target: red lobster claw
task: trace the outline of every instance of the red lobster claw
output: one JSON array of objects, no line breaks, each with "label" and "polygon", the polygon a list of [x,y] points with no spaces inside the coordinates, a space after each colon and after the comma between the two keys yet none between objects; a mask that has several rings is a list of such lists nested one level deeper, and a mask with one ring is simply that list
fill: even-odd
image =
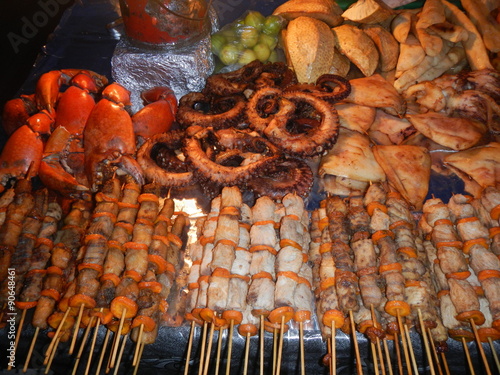
[{"label": "red lobster claw", "polygon": [[55,127],[64,126],[69,133],[74,134],[83,134],[83,130],[90,114],[95,105],[95,100],[89,92],[76,86],[70,86],[60,97],[57,108],[57,115],[55,125]]},{"label": "red lobster claw", "polygon": [[167,87],[156,87],[142,93],[141,97],[142,97],[145,103],[149,103],[134,115],[133,115],[132,119],[134,127],[134,131],[136,135],[146,138],[150,138],[151,136],[169,131],[174,121],[177,110],[177,100],[172,90]]},{"label": "red lobster claw", "polygon": [[26,120],[31,116],[37,111],[36,105],[34,99],[34,94],[30,95],[22,95],[21,97],[13,99],[7,101],[3,109],[2,120],[3,126],[6,133],[9,136],[17,129],[26,123]]},{"label": "red lobster claw", "polygon": [[63,156],[70,143],[73,134],[61,126],[56,128],[47,142],[45,148],[42,161],[41,160],[39,171],[39,178],[45,186],[60,193],[65,196],[76,196],[80,192],[90,190],[85,186],[80,184],[75,177],[66,171],[61,164]]},{"label": "red lobster claw", "polygon": [[174,91],[168,87],[162,86],[157,86],[145,91],[141,93],[141,97],[146,105],[160,100],[165,100],[170,104],[174,117],[176,114],[178,105],[176,97]]},{"label": "red lobster claw", "polygon": [[106,87],[102,93],[103,97],[94,107],[85,126],[83,139],[85,160],[85,170],[92,190],[95,191],[104,180],[119,167],[134,177],[141,186],[144,182],[142,170],[133,157],[136,151],[136,144],[133,126],[130,116],[125,108],[130,102],[129,92],[121,85],[114,83]]},{"label": "red lobster claw", "polygon": [[53,128],[55,121],[55,111],[50,112],[47,110],[43,110],[37,113],[36,113],[27,119],[26,124],[34,131],[40,134],[46,134],[44,135],[50,134]]},{"label": "red lobster claw", "polygon": [[[0,184],[5,186],[11,178],[18,178],[22,176],[29,178],[37,175],[43,152],[43,143],[38,134],[31,129],[28,125],[23,125],[12,134],[7,141],[0,155]],[[31,176],[26,176],[29,169]]]},{"label": "red lobster claw", "polygon": [[56,70],[45,73],[38,79],[35,90],[37,107],[40,109],[45,109],[50,110],[55,109],[59,96],[61,86],[69,84],[71,79],[80,73],[85,74],[92,78],[92,79],[99,89],[108,83],[107,78],[94,72],[88,70],[74,69],[65,69],[61,70]]}]

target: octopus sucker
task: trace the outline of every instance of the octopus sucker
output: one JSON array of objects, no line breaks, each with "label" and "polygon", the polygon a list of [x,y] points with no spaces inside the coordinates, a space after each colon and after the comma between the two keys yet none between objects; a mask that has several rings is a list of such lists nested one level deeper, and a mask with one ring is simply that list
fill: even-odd
[{"label": "octopus sucker", "polygon": [[199,92],[192,92],[183,96],[179,101],[179,105],[176,119],[182,127],[186,128],[193,125],[198,125],[206,127],[210,126],[219,129],[233,127],[245,122],[246,118],[246,98],[242,95],[223,96],[222,98],[209,96]]},{"label": "octopus sucker", "polygon": [[289,193],[294,193],[304,198],[308,196],[312,188],[314,180],[314,176],[312,170],[304,160],[296,158],[284,158],[264,176],[254,177],[247,183],[247,187],[251,189],[257,198],[261,196],[269,196],[275,200],[280,200]]},{"label": "octopus sucker", "polygon": [[[264,131],[265,136],[273,143],[278,146],[287,154],[302,157],[312,157],[320,155],[326,152],[332,148],[338,135],[339,125],[339,121],[337,113],[330,103],[318,98],[312,94],[303,92],[294,91],[283,93],[282,98],[291,102],[298,108],[312,108],[306,111],[309,117],[312,113],[320,118],[316,125],[304,132],[297,133],[289,131],[288,126],[293,119],[288,113],[281,115],[275,115]],[[295,115],[296,118],[301,118],[301,113]],[[308,121],[309,125],[316,121]]]},{"label": "octopus sucker", "polygon": [[162,133],[154,136],[147,140],[140,148],[137,153],[137,159],[144,172],[145,178],[149,181],[156,182],[166,187],[182,187],[193,184],[195,182],[193,173],[187,166],[184,161],[179,159],[177,155],[180,152],[185,134],[179,130],[174,130],[167,133]]},{"label": "octopus sucker", "polygon": [[[230,152],[218,142],[218,133],[212,128],[192,127],[186,132],[192,136],[184,138],[184,152],[187,158],[186,161],[197,177],[201,182],[206,181],[210,181],[223,186],[234,185],[240,185],[247,181],[258,173],[265,173],[278,159],[281,155],[278,148],[265,139],[248,133],[243,138],[233,142],[234,146],[240,151],[239,155],[241,163],[238,165],[233,165],[236,160],[235,154],[230,154],[231,158],[221,157],[225,161],[230,160],[230,165],[224,165],[216,163],[217,155],[223,152]],[[242,133],[235,129],[233,129],[235,137],[241,136]]]}]

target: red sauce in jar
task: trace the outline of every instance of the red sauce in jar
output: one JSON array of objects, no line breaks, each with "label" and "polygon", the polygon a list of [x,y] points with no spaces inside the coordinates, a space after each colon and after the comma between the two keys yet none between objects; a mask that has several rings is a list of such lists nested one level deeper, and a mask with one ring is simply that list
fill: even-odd
[{"label": "red sauce in jar", "polygon": [[120,6],[124,23],[126,35],[133,40],[149,44],[177,44],[197,39],[206,31],[209,23],[208,16],[208,7],[204,0],[194,1],[189,2],[174,0],[120,0]]}]

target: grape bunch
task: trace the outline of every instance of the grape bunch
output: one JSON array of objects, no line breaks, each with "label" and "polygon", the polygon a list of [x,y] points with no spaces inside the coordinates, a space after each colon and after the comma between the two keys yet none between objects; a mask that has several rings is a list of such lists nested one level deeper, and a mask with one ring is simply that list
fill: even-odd
[{"label": "grape bunch", "polygon": [[234,64],[245,65],[257,59],[263,62],[274,62],[279,60],[279,55],[277,52],[278,39],[281,29],[285,26],[285,22],[283,18],[275,15],[265,16],[257,11],[247,11],[244,15],[233,22],[226,25],[217,32],[211,35],[211,43],[212,53],[217,56],[224,65],[232,65]]}]

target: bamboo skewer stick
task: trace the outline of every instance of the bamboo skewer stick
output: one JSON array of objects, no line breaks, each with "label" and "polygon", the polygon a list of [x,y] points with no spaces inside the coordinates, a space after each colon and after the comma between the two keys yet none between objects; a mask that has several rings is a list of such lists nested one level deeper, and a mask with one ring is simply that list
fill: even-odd
[{"label": "bamboo skewer stick", "polygon": [[226,371],[226,375],[230,374],[231,365],[232,347],[233,342],[234,326],[234,320],[232,319],[231,318],[230,322],[228,340],[228,345]]},{"label": "bamboo skewer stick", "polygon": [[188,375],[189,371],[189,366],[191,354],[193,338],[194,334],[195,326],[195,322],[193,321],[195,320],[191,321],[190,333],[189,335],[187,351],[186,356],[186,360],[184,372],[184,375]]},{"label": "bamboo skewer stick", "polygon": [[470,354],[466,341],[464,337],[462,337],[462,343],[465,353],[467,361],[471,375],[475,375],[475,373]]},{"label": "bamboo skewer stick", "polygon": [[134,372],[137,370],[135,369],[139,367],[140,357],[141,354],[145,345],[146,344],[140,343],[136,343],[136,350],[137,348],[138,356],[137,361],[135,365],[133,365],[134,369]]},{"label": "bamboo skewer stick", "polygon": [[[92,339],[90,348],[89,352],[89,356],[87,362],[85,371],[85,375],[88,375],[89,369],[90,371],[90,366],[92,359],[95,346],[100,325],[100,318],[98,318],[96,322],[96,326],[94,329],[94,333]],[[103,309],[101,307],[100,311],[102,312]]]},{"label": "bamboo skewer stick", "polygon": [[49,358],[51,354],[56,341],[59,341],[58,338],[65,321],[67,318],[69,314],[70,310],[69,306],[63,316],[49,345],[49,346],[46,351],[44,365],[48,363]]},{"label": "bamboo skewer stick", "polygon": [[[376,340],[376,347],[380,364],[381,368],[382,375],[386,375],[386,374],[383,355],[379,337],[377,335]],[[370,308],[372,317],[372,321],[373,321],[375,326],[377,326],[378,322],[376,317],[374,307],[371,303]]]},{"label": "bamboo skewer stick", "polygon": [[124,308],[121,315],[118,328],[116,332],[116,336],[115,336],[112,348],[113,349],[111,353],[110,360],[108,366],[108,368],[113,368],[115,364],[117,354],[119,346],[120,336],[121,338],[121,332],[123,328],[125,318],[127,311],[128,310]]},{"label": "bamboo skewer stick", "polygon": [[491,375],[491,371],[489,365],[488,360],[486,357],[483,346],[478,333],[477,327],[473,319],[470,319],[470,323],[474,334],[478,349],[480,353],[485,369],[487,375]]},{"label": "bamboo skewer stick", "polygon": [[203,374],[204,363],[205,349],[206,340],[207,328],[207,323],[208,322],[204,321],[203,326],[202,340],[201,345],[200,358],[199,369],[198,374],[201,375]]},{"label": "bamboo skewer stick", "polygon": [[109,339],[110,331],[109,328],[106,332],[105,337],[103,343],[103,349],[101,352],[96,371],[96,374],[99,374],[104,358],[104,356],[107,350],[107,346]]},{"label": "bamboo skewer stick", "polygon": [[391,358],[390,357],[388,345],[386,339],[383,340],[384,351],[386,355],[386,359],[388,367],[389,375],[393,375]]},{"label": "bamboo skewer stick", "polygon": [[403,366],[401,354],[399,344],[398,334],[396,333],[394,333],[394,346],[396,351],[397,361],[399,373],[401,375],[403,375]]},{"label": "bamboo skewer stick", "polygon": [[81,321],[83,314],[84,308],[84,304],[80,304],[79,310],[76,321],[75,321],[73,333],[71,342],[69,350],[69,355],[73,354],[73,351],[76,344],[76,340],[78,336],[78,332]]},{"label": "bamboo skewer stick", "polygon": [[18,331],[16,334],[15,343],[14,348],[17,349],[17,348],[23,327],[27,311],[27,309],[23,309],[20,320],[18,326]]},{"label": "bamboo skewer stick", "polygon": [[[116,356],[118,353],[120,344],[121,336],[116,331],[111,347],[110,355],[109,355],[106,367],[105,374],[109,373],[110,369],[114,368],[114,367],[116,360]],[[114,353],[114,357],[113,359],[113,355]]]},{"label": "bamboo skewer stick", "polygon": [[332,319],[331,332],[331,345],[330,343],[331,352],[330,361],[331,359],[330,372],[332,374],[336,374],[336,334],[335,336],[336,328],[336,324],[334,319]]},{"label": "bamboo skewer stick", "polygon": [[434,359],[435,364],[436,364],[439,375],[443,375],[443,373],[441,367],[439,358],[437,354],[435,346],[431,336],[431,332],[429,327],[426,331],[426,336],[430,345],[432,350],[430,350],[431,353]]},{"label": "bamboo skewer stick", "polygon": [[44,373],[47,374],[49,373],[51,365],[55,356],[56,351],[60,341],[60,337],[57,337],[54,343],[54,345],[52,350],[50,353],[46,367],[46,368]]},{"label": "bamboo skewer stick", "polygon": [[413,366],[413,370],[415,374],[418,374],[418,367],[416,361],[415,355],[408,327],[406,324],[404,326],[405,334],[408,345],[409,355],[410,353],[411,365]]},{"label": "bamboo skewer stick", "polygon": [[272,374],[275,374],[276,372],[277,354],[277,346],[278,338],[277,340],[278,334],[277,330],[278,329],[274,328],[273,333],[273,359],[272,370]]},{"label": "bamboo skewer stick", "polygon": [[136,347],[138,354],[137,362],[134,366],[133,364],[134,372],[136,372],[136,370],[139,366],[140,356],[144,346],[146,345],[142,343],[136,343]]},{"label": "bamboo skewer stick", "polygon": [[381,369],[382,375],[386,375],[385,363],[382,348],[382,346],[379,338],[377,336],[376,341],[376,345],[378,353],[380,360]]},{"label": "bamboo skewer stick", "polygon": [[330,363],[329,368],[329,374],[331,375],[333,374],[332,369],[332,355],[331,340],[327,340],[327,352],[330,357],[329,358]]},{"label": "bamboo skewer stick", "polygon": [[250,333],[247,333],[246,337],[245,348],[244,362],[243,375],[247,375],[248,371],[248,360],[249,356],[250,338]]},{"label": "bamboo skewer stick", "polygon": [[138,362],[134,369],[133,375],[135,375],[137,374],[140,362],[140,360],[142,356],[145,345],[143,343],[140,347],[138,359]]},{"label": "bamboo skewer stick", "polygon": [[305,369],[305,357],[304,338],[303,323],[301,320],[299,323],[299,337],[300,355],[301,371],[301,375],[305,375],[306,374]]},{"label": "bamboo skewer stick", "polygon": [[23,372],[26,372],[32,355],[34,348],[39,332],[39,327],[36,327],[28,352],[23,369]]},{"label": "bamboo skewer stick", "polygon": [[128,334],[126,334],[122,339],[122,341],[118,355],[114,368],[114,373],[112,374],[116,375],[118,374],[119,366],[120,368],[121,361],[124,351],[127,341]]},{"label": "bamboo skewer stick", "polygon": [[281,371],[281,364],[283,347],[284,335],[284,331],[285,319],[284,314],[281,318],[280,329],[280,338],[278,348],[278,355],[276,365],[276,375],[279,375]]},{"label": "bamboo skewer stick", "polygon": [[264,375],[264,339],[265,335],[264,326],[264,315],[260,314],[260,324],[259,328],[260,332],[259,337],[260,346],[260,350],[259,373],[260,375]]},{"label": "bamboo skewer stick", "polygon": [[216,356],[215,375],[218,375],[219,371],[220,361],[221,352],[222,342],[222,338],[223,334],[222,327],[219,328],[218,337],[218,341],[216,355]]},{"label": "bamboo skewer stick", "polygon": [[374,365],[374,369],[375,375],[379,375],[379,368],[378,364],[376,348],[375,349],[375,344],[372,342],[370,342],[370,348],[371,348]]},{"label": "bamboo skewer stick", "polygon": [[136,344],[136,348],[134,352],[134,358],[133,356],[132,366],[136,366],[140,349],[144,328],[144,324],[141,324],[139,327],[139,331],[137,340]]},{"label": "bamboo skewer stick", "polygon": [[359,347],[356,334],[356,329],[354,321],[353,314],[352,310],[349,310],[349,316],[351,327],[351,332],[353,340],[354,347],[355,349],[356,363],[357,371],[358,375],[364,374],[363,373],[360,354]]},{"label": "bamboo skewer stick", "polygon": [[75,375],[84,349],[90,332],[90,328],[91,328],[95,319],[95,316],[92,316],[85,330],[79,350],[77,354],[75,363],[73,369],[72,375]]},{"label": "bamboo skewer stick", "polygon": [[446,375],[450,375],[450,372],[446,357],[444,353],[441,353],[441,357],[445,371],[445,373]]},{"label": "bamboo skewer stick", "polygon": [[495,363],[497,367],[498,372],[500,373],[500,362],[498,356],[494,347],[494,345],[491,337],[488,337],[488,342],[490,346],[493,358],[494,358]]},{"label": "bamboo skewer stick", "polygon": [[435,372],[433,364],[433,359],[431,353],[427,336],[427,334],[423,320],[422,313],[420,309],[419,310],[418,308],[417,313],[419,320],[420,328],[421,326],[422,337],[424,344],[425,349],[431,374],[431,375],[435,375]]},{"label": "bamboo skewer stick", "polygon": [[208,373],[210,361],[212,345],[213,341],[214,331],[215,325],[213,322],[210,327],[209,338],[207,347],[206,356],[204,363],[204,366],[203,375],[207,375]]},{"label": "bamboo skewer stick", "polygon": [[405,361],[407,365],[407,370],[409,375],[412,375],[411,363],[408,350],[408,344],[406,341],[405,332],[401,318],[400,314],[398,309],[397,314],[397,318],[399,329],[401,333],[401,342],[403,347],[403,351],[405,359]]}]

